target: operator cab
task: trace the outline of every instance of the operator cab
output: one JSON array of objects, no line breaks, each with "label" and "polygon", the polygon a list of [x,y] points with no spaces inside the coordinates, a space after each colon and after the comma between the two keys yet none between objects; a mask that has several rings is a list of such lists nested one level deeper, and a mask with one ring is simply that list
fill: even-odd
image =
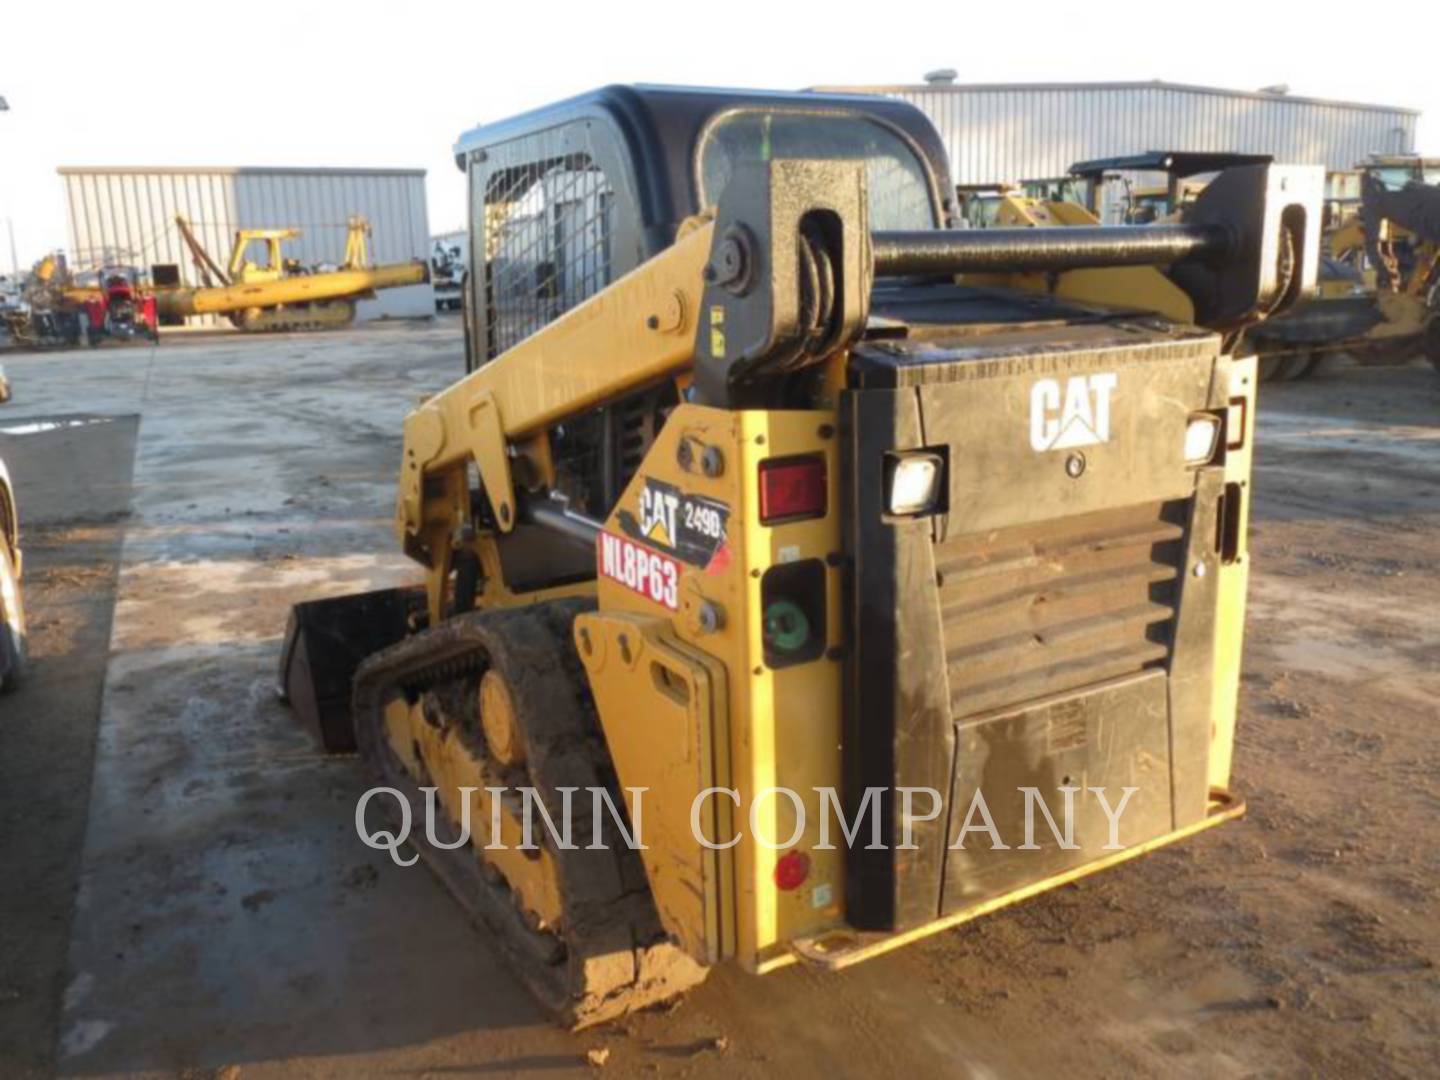
[{"label": "operator cab", "polygon": [[717,203],[731,175],[747,162],[786,158],[865,160],[872,228],[887,230],[922,230],[957,224],[944,145],[923,113],[905,102],[869,95],[735,91],[652,86],[611,86],[463,134],[455,146],[456,162],[469,179],[471,267],[467,328],[474,347],[467,351],[467,370],[475,369],[670,246],[684,220]]},{"label": "operator cab", "polygon": [[[462,135],[454,147],[456,164],[468,174],[470,273],[463,297],[467,371],[474,371],[673,245],[685,220],[717,205],[733,174],[750,162],[790,158],[865,160],[871,223],[880,229],[927,230],[957,224],[945,149],[929,120],[910,104],[877,96],[612,85],[494,124],[480,126]],[[601,517],[628,484],[680,396],[672,379],[567,422],[553,433],[552,447],[562,487],[574,510]],[[593,577],[593,558],[547,532],[522,523],[497,544],[507,579],[520,588]]]}]

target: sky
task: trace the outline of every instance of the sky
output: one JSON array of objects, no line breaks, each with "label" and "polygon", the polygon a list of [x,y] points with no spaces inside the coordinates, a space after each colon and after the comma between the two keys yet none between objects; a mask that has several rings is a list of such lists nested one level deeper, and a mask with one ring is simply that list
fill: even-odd
[{"label": "sky", "polygon": [[425,167],[432,233],[464,226],[464,185],[449,150],[462,130],[613,81],[796,89],[814,85],[914,84],[930,69],[955,68],[961,82],[1162,80],[1249,90],[1284,82],[1294,94],[1421,108],[1417,149],[1440,155],[1440,88],[1434,55],[1400,53],[1406,42],[1440,42],[1440,6],[1408,0],[1374,5],[1371,23],[1348,17],[1361,7],[1292,4],[1211,0],[1202,4],[908,2],[797,4],[735,0],[703,4],[645,2],[405,3],[247,0],[242,4],[149,0],[135,8],[78,0],[63,4],[8,0],[0,20],[0,93],[11,107],[0,115],[0,271],[10,271],[7,218],[22,268],[66,242],[60,165],[233,165]]}]

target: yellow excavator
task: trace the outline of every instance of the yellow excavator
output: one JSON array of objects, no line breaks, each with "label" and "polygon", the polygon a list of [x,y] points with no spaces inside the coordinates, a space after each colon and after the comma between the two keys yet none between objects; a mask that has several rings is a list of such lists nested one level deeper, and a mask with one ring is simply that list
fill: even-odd
[{"label": "yellow excavator", "polygon": [[196,287],[172,286],[155,289],[161,321],[173,322],[194,315],[219,314],[243,331],[283,331],[321,329],[345,325],[354,320],[356,300],[373,297],[376,290],[421,284],[428,280],[429,268],[423,260],[377,266],[369,265],[367,238],[371,227],[366,219],[355,214],[349,218],[345,260],[334,269],[311,269],[283,256],[282,243],[302,235],[297,228],[236,230],[228,268],[222,270],[200,243],[187,220],[178,214],[175,222],[203,285]]},{"label": "yellow excavator", "polygon": [[468,373],[406,416],[395,510],[396,537],[424,584],[296,605],[282,650],[281,691],[330,749],[358,749],[375,785],[409,842],[511,960],[520,979],[565,1023],[583,1027],[674,996],[725,962],[759,975],[797,961],[836,971],[1237,818],[1244,805],[1230,789],[1245,594],[1256,367],[1230,349],[1244,330],[1313,289],[1322,181],[1319,171],[1266,164],[1226,170],[1200,193],[1183,225],[960,229],[941,138],[914,106],[870,96],[612,87],[463,135],[454,151],[470,182],[472,267],[465,298]]}]

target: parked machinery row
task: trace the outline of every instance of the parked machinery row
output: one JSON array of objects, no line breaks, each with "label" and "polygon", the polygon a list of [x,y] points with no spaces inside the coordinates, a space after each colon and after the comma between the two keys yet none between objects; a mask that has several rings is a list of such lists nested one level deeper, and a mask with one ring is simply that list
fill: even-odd
[{"label": "parked machinery row", "polygon": [[134,267],[110,266],[80,276],[71,273],[62,255],[51,255],[37,263],[24,283],[0,299],[0,326],[15,344],[27,346],[75,345],[84,340],[93,346],[105,338],[146,338],[158,341],[158,317],[155,294],[144,286],[143,273]]},{"label": "parked machinery row", "polygon": [[175,224],[191,258],[198,284],[185,284],[179,266],[159,263],[148,268],[110,266],[80,274],[70,271],[63,256],[51,255],[37,264],[22,285],[0,300],[0,325],[16,344],[32,346],[94,344],[105,338],[158,340],[160,325],[176,325],[193,316],[216,314],[244,332],[326,329],[351,323],[359,300],[374,297],[377,290],[422,284],[429,280],[429,269],[422,260],[375,266],[368,258],[369,222],[361,216],[349,218],[345,256],[338,265],[306,265],[286,256],[283,244],[300,236],[298,228],[236,230],[227,266],[218,264],[199,242],[185,217],[177,217]]},{"label": "parked machinery row", "polygon": [[[1258,355],[1261,380],[1303,378],[1327,356],[1343,351],[1362,363],[1385,363],[1422,353],[1440,370],[1440,161],[1405,155],[1372,156],[1351,172],[1331,173],[1328,178],[1317,296],[1252,331],[1249,342]],[[1153,152],[1076,163],[1067,177],[964,190],[959,197],[971,207],[971,217],[982,224],[1083,225],[1108,221],[1129,224],[1181,219],[1211,178],[1223,169],[1270,161],[1264,154]],[[1160,177],[1159,183],[1144,183],[1144,177]]]}]

